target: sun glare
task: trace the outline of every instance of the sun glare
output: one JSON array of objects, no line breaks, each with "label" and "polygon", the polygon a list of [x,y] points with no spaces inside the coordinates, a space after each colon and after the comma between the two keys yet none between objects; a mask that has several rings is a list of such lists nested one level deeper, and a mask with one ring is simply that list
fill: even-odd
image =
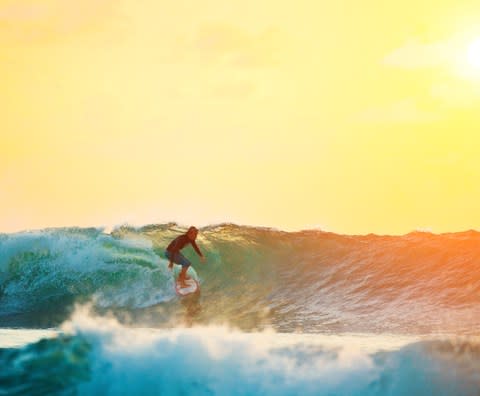
[{"label": "sun glare", "polygon": [[480,69],[480,37],[479,37],[470,44],[468,48],[468,52],[467,55],[469,64],[474,67]]}]

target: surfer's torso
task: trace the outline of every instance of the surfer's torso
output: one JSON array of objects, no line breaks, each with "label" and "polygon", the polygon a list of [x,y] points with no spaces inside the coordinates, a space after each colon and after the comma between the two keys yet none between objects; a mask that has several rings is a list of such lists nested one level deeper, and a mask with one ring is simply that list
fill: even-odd
[{"label": "surfer's torso", "polygon": [[197,253],[201,256],[203,256],[198,247],[195,241],[190,239],[186,234],[182,234],[176,238],[170,243],[166,249],[169,252],[173,254],[178,252],[183,249],[186,245],[191,244]]}]

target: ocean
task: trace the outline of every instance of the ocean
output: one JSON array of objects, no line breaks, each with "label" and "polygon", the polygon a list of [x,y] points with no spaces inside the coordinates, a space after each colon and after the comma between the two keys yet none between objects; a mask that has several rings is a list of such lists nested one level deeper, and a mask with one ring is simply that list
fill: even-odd
[{"label": "ocean", "polygon": [[123,226],[108,232],[100,228],[59,228],[0,235],[0,395],[370,395],[480,395],[480,233],[473,231],[444,234],[415,232],[401,236],[343,235],[315,230],[288,232],[273,229],[223,224],[201,228],[197,242],[208,260],[203,265],[189,246],[183,252],[194,264],[189,274],[200,282],[201,294],[180,298],[175,293],[173,276],[162,253],[169,241],[186,230],[173,223],[139,227]]}]

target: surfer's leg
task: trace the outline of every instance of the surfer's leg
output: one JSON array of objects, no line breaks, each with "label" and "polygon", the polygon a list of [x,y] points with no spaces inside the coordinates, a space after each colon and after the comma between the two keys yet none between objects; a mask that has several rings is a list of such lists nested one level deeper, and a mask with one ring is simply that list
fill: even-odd
[{"label": "surfer's leg", "polygon": [[186,277],[186,273],[189,267],[190,266],[182,266],[182,269],[179,275],[179,276],[178,280],[182,287],[185,287],[189,286],[185,283]]},{"label": "surfer's leg", "polygon": [[186,287],[187,286],[185,282],[186,279],[190,279],[190,278],[186,276],[186,273],[191,264],[188,259],[184,257],[181,253],[178,253],[179,264],[183,265],[182,266],[182,269],[179,275],[179,276],[178,280],[182,287]]}]

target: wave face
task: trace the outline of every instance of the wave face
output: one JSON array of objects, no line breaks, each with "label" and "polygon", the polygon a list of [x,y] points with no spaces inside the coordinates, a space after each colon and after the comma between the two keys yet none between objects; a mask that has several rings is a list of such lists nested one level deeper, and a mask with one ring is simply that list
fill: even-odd
[{"label": "wave face", "polygon": [[367,350],[356,348],[344,339],[337,345],[329,345],[326,336],[291,334],[232,332],[220,327],[181,328],[173,330],[135,329],[123,327],[110,321],[84,323],[80,328],[76,325],[73,333],[37,342],[18,349],[0,349],[0,381],[0,394],[17,395],[23,394],[36,395],[50,394],[107,395],[180,395],[184,394],[207,395],[389,395],[479,395],[480,345],[472,339],[415,342],[390,350]]},{"label": "wave face", "polygon": [[229,324],[249,331],[271,327],[283,332],[380,332],[419,334],[431,333],[476,334],[480,328],[480,233],[472,232],[445,234],[413,233],[402,236],[346,236],[318,231],[286,232],[269,229],[237,226],[229,224],[207,227],[200,231],[198,245],[206,253],[207,264],[198,263],[192,248],[185,248],[185,255],[190,258],[199,276],[202,292],[200,297],[179,299],[175,296],[172,275],[162,254],[169,241],[185,230],[172,223],[139,228],[121,227],[106,235],[99,229],[57,229],[0,235],[0,323],[7,325],[57,325],[66,319],[75,304],[93,300],[98,313],[105,311],[113,312],[122,321],[162,327],[180,324]]}]

